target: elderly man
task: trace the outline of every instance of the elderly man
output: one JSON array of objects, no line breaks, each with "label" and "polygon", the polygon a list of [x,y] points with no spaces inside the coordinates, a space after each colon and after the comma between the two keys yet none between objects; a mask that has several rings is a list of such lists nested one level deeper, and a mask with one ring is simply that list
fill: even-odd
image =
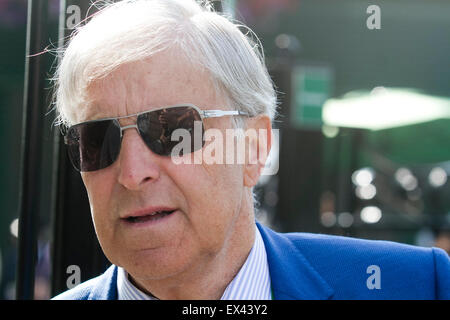
[{"label": "elderly man", "polygon": [[[68,128],[64,138],[73,164],[80,172],[88,193],[95,230],[104,253],[113,265],[104,273],[60,295],[55,299],[393,299],[450,299],[450,260],[440,249],[425,249],[393,243],[306,234],[279,234],[255,222],[252,190],[258,180],[271,144],[271,121],[275,115],[276,95],[257,42],[253,42],[228,20],[193,0],[136,0],[107,5],[72,37],[57,72],[56,104],[61,124]],[[239,152],[225,143],[211,153],[216,161],[209,161],[206,149],[217,141],[205,138],[211,130],[225,138],[227,130],[253,130],[264,133],[246,136],[243,162],[219,161]],[[173,138],[179,128],[189,142],[182,149]]]}]

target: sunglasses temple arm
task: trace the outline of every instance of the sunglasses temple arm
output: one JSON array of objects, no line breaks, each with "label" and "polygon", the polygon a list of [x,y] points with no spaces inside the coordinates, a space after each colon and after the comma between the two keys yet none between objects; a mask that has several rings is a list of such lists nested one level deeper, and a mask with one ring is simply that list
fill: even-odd
[{"label": "sunglasses temple arm", "polygon": [[203,118],[209,118],[218,117],[229,116],[242,115],[246,116],[250,115],[246,112],[236,110],[232,111],[216,110],[206,110],[202,111]]}]

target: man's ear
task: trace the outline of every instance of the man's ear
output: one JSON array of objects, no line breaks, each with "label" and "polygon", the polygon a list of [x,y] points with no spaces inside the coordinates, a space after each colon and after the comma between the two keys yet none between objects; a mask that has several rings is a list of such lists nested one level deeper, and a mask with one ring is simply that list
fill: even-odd
[{"label": "man's ear", "polygon": [[247,121],[246,136],[246,155],[244,167],[244,186],[251,188],[256,185],[267,160],[272,144],[272,127],[270,118],[266,115],[260,115],[260,116],[249,118]]}]

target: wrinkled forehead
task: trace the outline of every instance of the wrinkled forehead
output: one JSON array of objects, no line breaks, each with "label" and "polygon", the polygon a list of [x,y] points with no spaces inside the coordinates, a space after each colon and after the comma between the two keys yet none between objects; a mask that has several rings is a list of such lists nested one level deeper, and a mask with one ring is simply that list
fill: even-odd
[{"label": "wrinkled forehead", "polygon": [[77,109],[77,123],[85,121],[111,117],[120,117],[166,106],[188,103],[196,105],[200,108],[205,108],[209,106],[216,106],[224,103],[223,98],[219,96],[208,72],[203,69],[188,62],[181,56],[168,53],[164,54],[160,53],[144,60],[124,64],[103,78],[92,81],[86,89],[86,102]]}]

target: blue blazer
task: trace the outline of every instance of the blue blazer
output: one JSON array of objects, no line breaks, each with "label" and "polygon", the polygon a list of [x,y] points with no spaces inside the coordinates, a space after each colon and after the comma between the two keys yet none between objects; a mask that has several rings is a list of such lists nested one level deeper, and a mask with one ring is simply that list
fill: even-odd
[{"label": "blue blazer", "polygon": [[[450,258],[442,249],[432,248],[425,248],[385,241],[364,240],[346,237],[304,233],[277,233],[268,228],[257,223],[265,245],[268,260],[272,291],[274,299],[288,300],[347,299],[450,299]],[[57,296],[53,299],[88,300],[117,300],[117,267],[112,265],[105,273]]]}]

